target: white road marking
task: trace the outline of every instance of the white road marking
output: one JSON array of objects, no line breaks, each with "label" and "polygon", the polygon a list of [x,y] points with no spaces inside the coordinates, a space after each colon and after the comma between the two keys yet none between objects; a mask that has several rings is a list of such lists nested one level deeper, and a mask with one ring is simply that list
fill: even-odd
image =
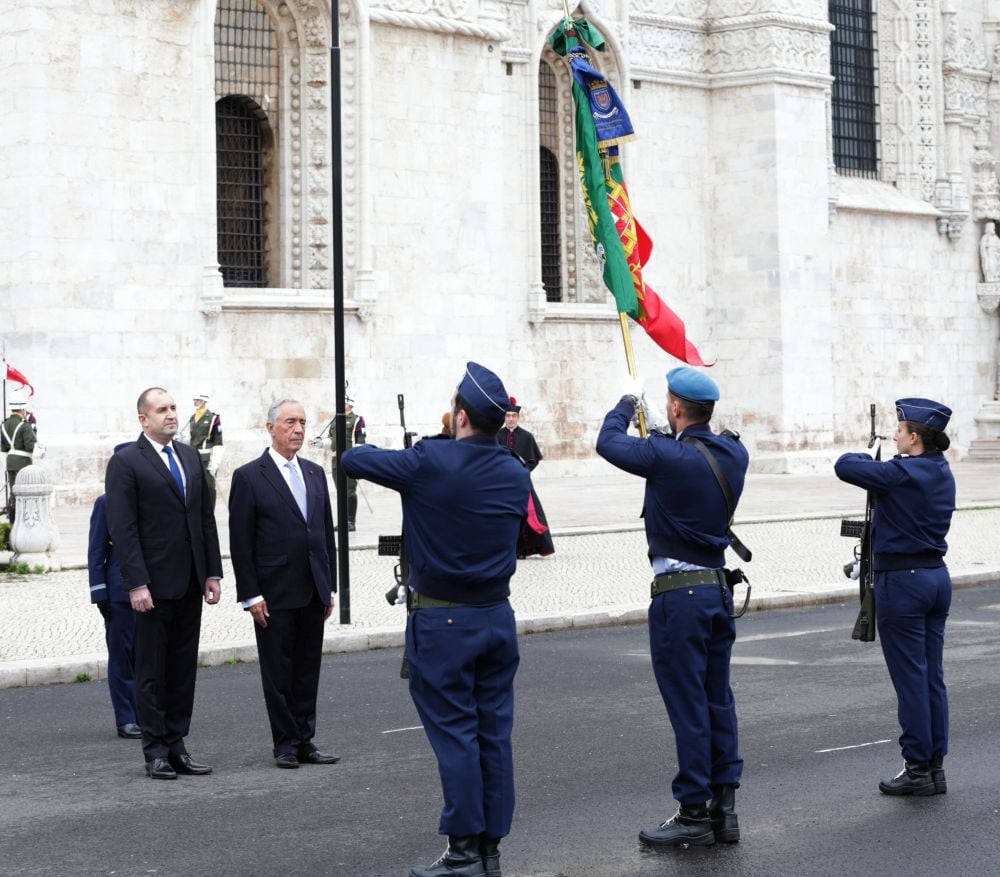
[{"label": "white road marking", "polygon": [[737,634],[736,644],[740,643],[760,641],[784,638],[798,637],[821,633],[832,632],[843,628],[834,627],[834,628],[813,629],[772,634],[763,634],[743,637]]},{"label": "white road marking", "polygon": [[760,665],[783,666],[794,666],[800,663],[794,660],[761,657],[745,656],[734,656],[731,660],[731,664],[736,665]]},{"label": "white road marking", "polygon": [[820,754],[866,747],[876,745],[878,745],[891,742],[891,741],[887,739],[873,741],[864,743],[825,749],[815,750],[815,754]]},{"label": "white road marking", "polygon": [[380,732],[383,734],[389,734],[417,730],[422,730],[424,726],[420,725],[421,726],[416,726],[387,730]]}]

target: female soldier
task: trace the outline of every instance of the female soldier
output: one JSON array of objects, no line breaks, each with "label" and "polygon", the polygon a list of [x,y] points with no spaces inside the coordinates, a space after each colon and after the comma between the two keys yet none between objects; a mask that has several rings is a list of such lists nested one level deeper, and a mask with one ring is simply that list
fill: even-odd
[{"label": "female soldier", "polygon": [[951,601],[951,582],[944,560],[947,534],[955,504],[955,481],[943,453],[951,443],[943,431],[950,419],[951,408],[920,397],[896,401],[898,425],[894,438],[899,455],[888,461],[877,461],[863,453],[844,454],[834,466],[839,479],[874,492],[875,502],[872,528],[876,618],[884,655],[897,698],[904,768],[896,777],[878,783],[883,794],[921,796],[946,793],[946,782],[942,765],[948,742],[948,715],[947,694],[943,678],[943,645],[945,624]]}]

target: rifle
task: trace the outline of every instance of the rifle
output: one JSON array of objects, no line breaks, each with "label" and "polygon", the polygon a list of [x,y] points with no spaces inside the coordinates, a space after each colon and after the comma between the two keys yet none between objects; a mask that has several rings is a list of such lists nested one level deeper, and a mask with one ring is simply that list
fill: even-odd
[{"label": "rifle", "polygon": [[[860,609],[852,631],[852,639],[870,643],[876,638],[872,528],[872,519],[876,502],[876,495],[872,490],[867,491],[865,517],[864,521],[841,520],[841,536],[860,539],[854,550],[854,561],[844,566],[844,573],[850,578],[857,578],[859,582]],[[877,441],[886,437],[876,435],[875,419],[876,415],[876,406],[873,402],[870,406],[870,432],[868,448],[875,447]],[[876,448],[874,460],[881,460],[881,444]]]},{"label": "rifle", "polygon": [[[385,598],[390,605],[406,605],[408,616],[410,611],[411,592],[408,586],[409,566],[405,551],[402,535],[396,536],[378,536],[378,556],[394,556],[399,558],[399,563],[395,566],[393,571],[395,582],[385,593]],[[405,402],[403,394],[397,394],[397,399],[400,417],[400,425],[403,431],[404,450],[412,448],[413,440],[417,433],[408,431],[405,422]],[[399,678],[409,678],[408,662],[404,646]]]}]

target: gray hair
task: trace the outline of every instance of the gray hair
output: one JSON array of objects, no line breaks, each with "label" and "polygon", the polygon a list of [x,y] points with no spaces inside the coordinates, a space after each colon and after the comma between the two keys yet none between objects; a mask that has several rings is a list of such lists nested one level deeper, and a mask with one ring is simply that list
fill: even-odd
[{"label": "gray hair", "polygon": [[298,400],[290,398],[282,398],[271,405],[267,413],[267,422],[274,423],[281,407],[285,404],[301,404]]}]

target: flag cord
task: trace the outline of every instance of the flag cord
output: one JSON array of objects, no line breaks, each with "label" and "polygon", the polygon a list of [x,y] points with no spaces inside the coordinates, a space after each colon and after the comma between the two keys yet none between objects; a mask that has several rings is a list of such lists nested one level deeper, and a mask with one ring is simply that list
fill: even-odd
[{"label": "flag cord", "polygon": [[[634,379],[639,378],[635,363],[628,322],[628,315],[623,312],[619,312],[620,322],[628,367],[630,376]],[[638,424],[640,436],[646,438],[648,433],[644,410],[641,404],[637,405]]]}]

